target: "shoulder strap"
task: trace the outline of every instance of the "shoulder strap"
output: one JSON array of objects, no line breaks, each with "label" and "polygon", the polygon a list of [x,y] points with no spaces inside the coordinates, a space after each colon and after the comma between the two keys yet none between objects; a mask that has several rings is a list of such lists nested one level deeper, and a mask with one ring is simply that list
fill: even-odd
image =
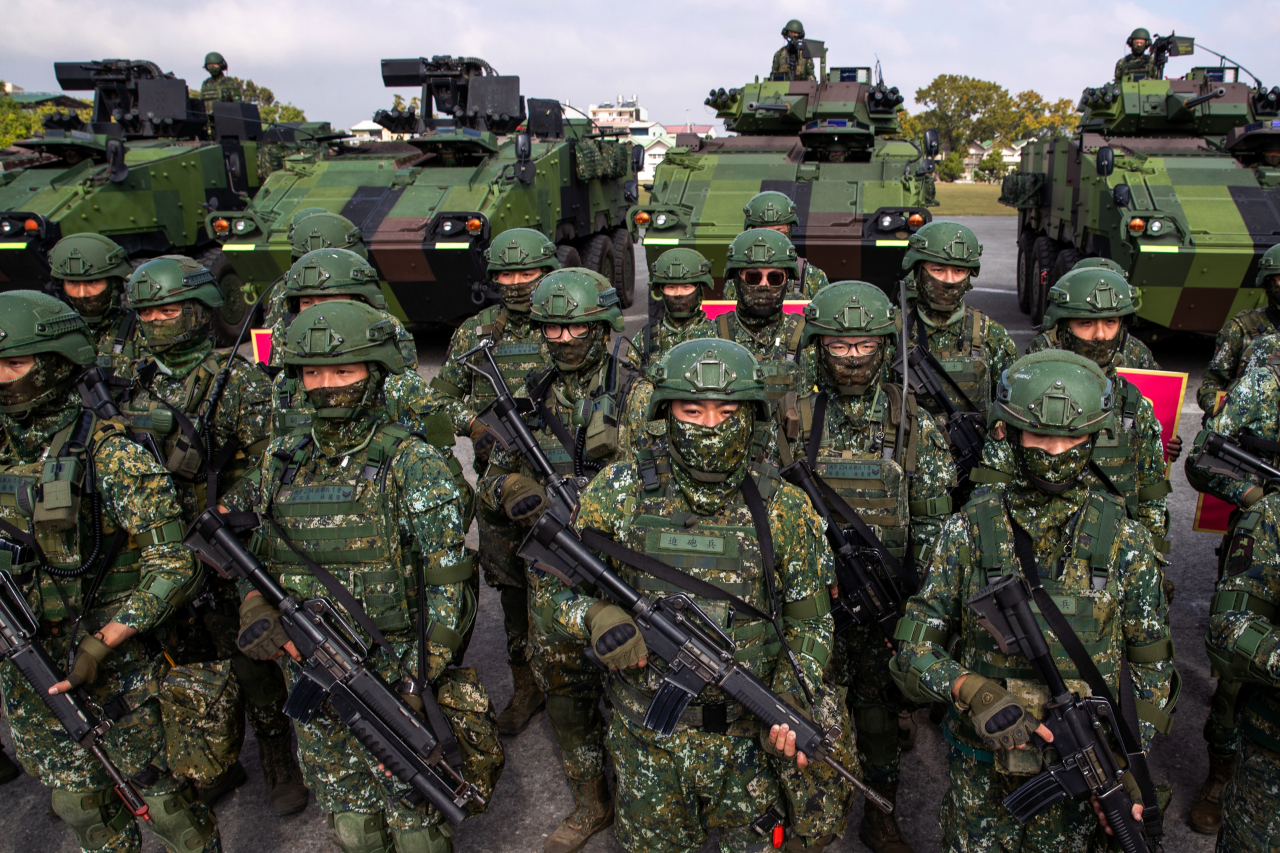
[{"label": "shoulder strap", "polygon": [[1280,313],[1273,306],[1269,305],[1265,308],[1265,315],[1273,328],[1269,330],[1260,327],[1257,333],[1259,335],[1275,330],[1280,330]]},{"label": "shoulder strap", "polygon": [[825,416],[828,403],[828,393],[824,391],[819,393],[813,407],[812,423],[805,450],[806,457],[811,468],[816,466],[817,455],[820,448],[822,434],[825,427]]},{"label": "shoulder strap", "polygon": [[729,311],[723,313],[717,318],[719,334],[721,339],[732,340],[731,336],[730,319],[733,312]]},{"label": "shoulder strap", "polygon": [[134,332],[137,322],[137,312],[129,309],[122,317],[117,327],[117,332],[111,344],[111,350],[113,354],[121,354]]}]

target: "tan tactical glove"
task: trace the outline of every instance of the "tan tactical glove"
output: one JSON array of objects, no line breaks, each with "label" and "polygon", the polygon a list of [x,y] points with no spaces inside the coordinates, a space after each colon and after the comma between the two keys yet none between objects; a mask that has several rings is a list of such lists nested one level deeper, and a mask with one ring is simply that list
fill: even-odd
[{"label": "tan tactical glove", "polygon": [[476,459],[483,465],[487,465],[493,446],[496,442],[496,437],[489,427],[477,419],[472,422],[470,437]]},{"label": "tan tactical glove", "polygon": [[279,611],[258,594],[246,599],[239,608],[240,629],[236,642],[240,651],[249,657],[258,660],[270,660],[275,658],[284,648],[289,639],[281,623]]},{"label": "tan tactical glove", "polygon": [[958,707],[970,713],[974,727],[990,749],[1011,749],[1029,742],[1032,734],[1039,726],[1038,721],[1000,685],[994,680],[974,674],[969,674],[959,688]]},{"label": "tan tactical glove", "polygon": [[592,647],[600,661],[610,669],[624,669],[636,666],[641,659],[647,657],[647,648],[631,615],[617,605],[601,601],[592,605],[586,615],[586,624],[591,632]]},{"label": "tan tactical glove", "polygon": [[504,475],[498,486],[498,496],[502,509],[509,518],[515,521],[529,520],[540,514],[546,504],[545,491],[541,485],[531,478],[519,473]]},{"label": "tan tactical glove", "polygon": [[77,648],[72,667],[66,679],[72,689],[92,684],[96,681],[99,666],[113,653],[113,649],[94,636],[89,635],[82,640]]}]

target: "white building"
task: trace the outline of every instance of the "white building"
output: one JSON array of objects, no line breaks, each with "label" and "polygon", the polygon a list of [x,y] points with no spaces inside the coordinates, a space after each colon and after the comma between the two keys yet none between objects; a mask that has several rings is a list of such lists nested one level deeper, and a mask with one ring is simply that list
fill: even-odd
[{"label": "white building", "polygon": [[380,125],[370,120],[364,120],[353,125],[350,130],[351,136],[361,140],[391,141],[405,139],[408,134],[393,134]]},{"label": "white building", "polygon": [[[971,142],[968,147],[963,160],[964,168],[964,175],[960,180],[967,182],[972,182],[978,179],[978,164],[992,153],[994,143],[991,139],[981,142]],[[1020,163],[1022,148],[1032,140],[1026,139],[1015,141],[1000,148],[1001,159],[1005,167],[1005,172],[1016,170]]]},{"label": "white building", "polygon": [[618,126],[647,121],[648,114],[647,109],[638,104],[637,95],[632,95],[629,100],[622,95],[618,95],[614,103],[594,104],[589,105],[587,113],[591,119],[603,125]]}]

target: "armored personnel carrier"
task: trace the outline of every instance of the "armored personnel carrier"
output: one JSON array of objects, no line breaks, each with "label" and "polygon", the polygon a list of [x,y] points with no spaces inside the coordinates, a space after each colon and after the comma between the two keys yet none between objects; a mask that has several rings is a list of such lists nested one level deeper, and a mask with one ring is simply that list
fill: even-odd
[{"label": "armored personnel carrier", "polygon": [[[1280,151],[1280,89],[1240,81],[1240,68],[1225,62],[1216,67],[1194,67],[1180,79],[1129,78],[1086,89],[1077,107],[1083,116],[1075,136],[1030,142],[1022,151],[1020,169],[1005,178],[1000,201],[1019,210],[1017,282],[1020,307],[1038,324],[1043,317],[1047,291],[1080,257],[1099,256],[1116,260],[1143,294],[1138,312],[1147,336],[1160,336],[1164,329],[1215,334],[1237,312],[1267,304],[1264,291],[1254,286],[1257,259],[1280,238],[1280,169],[1266,166],[1260,154],[1269,141]],[[1169,37],[1154,40],[1154,47],[1170,56],[1188,56],[1194,49],[1193,38]]]},{"label": "armored personnel carrier", "polygon": [[216,274],[226,297],[217,322],[224,337],[243,320],[246,306],[239,281],[204,225],[206,213],[242,210],[260,185],[259,148],[272,142],[292,148],[329,129],[323,123],[263,128],[256,104],[219,103],[208,116],[200,99],[190,97],[186,82],[146,60],[109,59],[98,62],[55,62],[55,75],[64,91],[94,91],[93,113],[88,123],[73,114],[55,114],[47,118],[43,135],[16,144],[42,156],[7,162],[0,176],[0,289],[39,288],[50,281],[46,254],[60,238],[84,231],[102,233],[124,247],[135,265],[160,254],[179,253],[196,256]]},{"label": "armored personnel carrier", "polygon": [[382,60],[382,78],[386,87],[421,86],[421,110],[379,110],[373,118],[392,138],[287,157],[246,209],[228,216],[216,211],[206,217],[210,234],[219,236],[236,272],[252,292],[259,292],[290,267],[288,227],[295,210],[318,207],[344,215],[361,229],[372,262],[381,273],[390,308],[410,325],[457,322],[498,298],[482,256],[492,236],[512,227],[537,228],[556,242],[563,263],[591,267],[613,281],[624,304],[630,304],[634,290],[634,241],[623,220],[637,193],[633,175],[638,166],[630,143],[596,129],[588,119],[566,117],[557,100],[531,99],[526,104],[516,76],[501,76],[482,58],[439,56]]},{"label": "armored personnel carrier", "polygon": [[799,254],[826,272],[830,280],[861,279],[895,291],[909,235],[931,219],[927,197],[932,195],[934,149],[927,153],[901,137],[897,116],[903,97],[864,67],[826,67],[825,49],[811,39],[807,44],[822,66],[818,81],[756,81],[740,88],[713,90],[707,100],[733,135],[712,140],[681,133],[656,169],[649,202],[630,211],[630,226],[644,231],[643,242],[649,263],[671,246],[694,247],[711,261],[718,294],[727,247],[744,226],[744,206],[757,192],[777,190],[794,199],[800,224],[792,226],[791,237]]}]

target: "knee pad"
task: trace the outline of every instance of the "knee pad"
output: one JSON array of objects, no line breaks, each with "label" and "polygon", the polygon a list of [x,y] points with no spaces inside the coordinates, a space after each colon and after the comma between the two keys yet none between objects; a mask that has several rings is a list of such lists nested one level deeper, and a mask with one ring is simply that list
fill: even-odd
[{"label": "knee pad", "polygon": [[852,715],[857,735],[857,748],[866,758],[867,764],[874,766],[883,766],[895,763],[898,757],[898,718],[896,712],[889,708],[880,706],[853,708]]},{"label": "knee pad", "polygon": [[546,702],[547,712],[552,723],[554,732],[562,751],[568,752],[576,748],[586,740],[590,722],[591,710],[583,700],[570,695],[558,694],[548,694]]},{"label": "knee pad", "polygon": [[178,792],[151,796],[143,795],[143,800],[147,803],[152,820],[151,829],[171,849],[181,852],[202,850],[218,830],[210,808],[198,800],[194,788],[188,785]]},{"label": "knee pad", "polygon": [[337,846],[345,853],[393,853],[392,840],[382,813],[366,814],[355,812],[338,812],[328,814],[328,823]]},{"label": "knee pad", "polygon": [[442,825],[402,832],[393,831],[395,853],[453,853],[454,848],[451,840],[452,829],[447,823]]},{"label": "knee pad", "polygon": [[231,657],[232,667],[246,701],[251,705],[258,708],[272,708],[283,704],[287,697],[288,692],[281,667],[273,661],[257,661],[238,653]]},{"label": "knee pad", "polygon": [[111,789],[88,792],[77,792],[54,788],[52,792],[52,809],[71,829],[80,847],[86,850],[99,850],[132,823],[132,817]]}]

